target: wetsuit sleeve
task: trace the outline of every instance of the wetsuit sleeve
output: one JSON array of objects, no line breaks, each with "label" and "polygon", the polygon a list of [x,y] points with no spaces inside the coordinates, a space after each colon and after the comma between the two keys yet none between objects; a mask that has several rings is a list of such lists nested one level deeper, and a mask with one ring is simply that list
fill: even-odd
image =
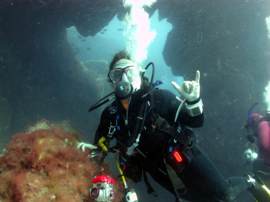
[{"label": "wetsuit sleeve", "polygon": [[110,124],[110,120],[109,113],[107,109],[107,108],[102,112],[99,124],[95,134],[94,143],[95,144],[97,144],[98,140],[103,136],[105,137],[107,136]]},{"label": "wetsuit sleeve", "polygon": [[154,94],[154,102],[157,109],[159,114],[164,118],[171,124],[178,123],[191,127],[200,127],[202,126],[204,121],[204,117],[203,113],[200,114],[196,116],[191,116],[188,112],[187,108],[187,104],[185,103],[175,95],[169,91],[167,90],[157,90]]}]

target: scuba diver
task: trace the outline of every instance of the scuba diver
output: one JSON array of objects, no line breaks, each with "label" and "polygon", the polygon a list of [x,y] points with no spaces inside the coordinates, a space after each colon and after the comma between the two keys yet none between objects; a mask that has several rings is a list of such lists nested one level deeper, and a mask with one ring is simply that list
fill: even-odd
[{"label": "scuba diver", "polygon": [[[110,65],[109,69],[108,78],[113,87],[114,92],[108,95],[114,95],[115,99],[103,110],[99,124],[95,136],[94,144],[98,146],[105,154],[112,150],[111,148],[118,153],[119,169],[122,177],[126,177],[137,183],[143,178],[148,189],[148,193],[154,193],[154,190],[148,180],[148,174],[158,183],[174,195],[177,201],[186,200],[204,202],[212,202],[231,201],[241,191],[247,188],[247,183],[241,181],[241,188],[237,187],[232,188],[231,182],[225,180],[205,154],[200,150],[196,144],[196,138],[191,128],[201,127],[204,121],[203,106],[202,100],[200,96],[200,71],[196,72],[195,80],[191,81],[184,81],[182,85],[172,82],[172,84],[179,93],[182,99],[167,90],[156,88],[160,82],[153,82],[154,72],[154,66],[152,62],[144,69],[134,62],[126,52],[122,51],[115,55]],[[146,70],[151,64],[153,68],[150,81],[144,75]],[[107,96],[106,99],[101,100],[89,110],[95,109],[108,101]],[[88,143],[81,143],[80,145],[83,149],[88,147]],[[114,146],[111,146],[114,141]]]},{"label": "scuba diver", "polygon": [[264,115],[260,114],[256,112],[250,112],[253,110],[249,110],[248,119],[246,126],[248,132],[247,139],[249,143],[247,148],[244,153],[247,161],[251,163],[252,167],[252,174],[248,176],[250,181],[254,185],[249,189],[258,202],[270,202],[270,142],[270,112],[268,112]]}]

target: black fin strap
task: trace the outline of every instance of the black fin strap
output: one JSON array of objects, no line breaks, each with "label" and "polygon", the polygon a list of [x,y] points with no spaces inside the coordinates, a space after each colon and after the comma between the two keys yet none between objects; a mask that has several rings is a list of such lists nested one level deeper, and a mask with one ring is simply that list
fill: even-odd
[{"label": "black fin strap", "polygon": [[148,194],[155,194],[153,195],[157,197],[157,195],[154,189],[150,183],[145,171],[143,169],[143,174],[145,185],[146,185]]}]

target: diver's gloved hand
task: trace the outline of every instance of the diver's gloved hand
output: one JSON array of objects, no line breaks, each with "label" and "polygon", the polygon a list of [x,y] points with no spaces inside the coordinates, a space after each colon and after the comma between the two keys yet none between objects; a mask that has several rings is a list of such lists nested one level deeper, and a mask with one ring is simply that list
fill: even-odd
[{"label": "diver's gloved hand", "polygon": [[255,186],[257,182],[256,181],[256,180],[253,176],[249,175],[247,175],[247,180],[246,178],[247,184],[248,182],[251,186]]},{"label": "diver's gloved hand", "polygon": [[179,93],[187,102],[193,102],[198,100],[199,102],[200,94],[200,72],[201,71],[197,70],[195,80],[191,81],[184,81],[182,85],[179,86],[176,82],[172,81],[171,83],[173,86]]},{"label": "diver's gloved hand", "polygon": [[180,86],[175,82],[173,81],[171,82],[174,87],[185,100],[186,101],[185,105],[187,113],[192,117],[200,115],[203,113],[203,104],[200,98],[200,72],[201,71],[197,70],[195,80],[191,81],[184,81],[182,85]]},{"label": "diver's gloved hand", "polygon": [[244,155],[245,159],[250,162],[251,162],[255,161],[258,157],[258,153],[254,150],[253,150],[250,148],[249,148],[245,150]]},{"label": "diver's gloved hand", "polygon": [[83,151],[83,152],[87,149],[93,150],[98,148],[97,147],[97,146],[94,145],[89,143],[82,142],[78,142],[77,145],[77,149],[79,149]]}]

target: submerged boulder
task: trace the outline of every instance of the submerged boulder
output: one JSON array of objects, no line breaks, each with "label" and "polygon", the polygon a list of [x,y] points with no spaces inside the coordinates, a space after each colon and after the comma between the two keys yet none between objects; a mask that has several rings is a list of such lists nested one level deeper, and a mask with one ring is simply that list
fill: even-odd
[{"label": "submerged boulder", "polygon": [[[82,152],[76,148],[78,140],[76,134],[57,127],[45,127],[46,129],[31,130],[31,132],[21,133],[14,135],[11,141],[7,146],[5,152],[0,155],[0,202],[7,202],[11,201],[30,202],[35,201],[44,202],[52,201],[65,202],[91,202],[92,200],[89,195],[89,189],[91,186],[91,179],[102,172],[104,173],[103,165],[99,165],[94,161],[89,158],[89,151]],[[120,201],[121,196],[120,191],[122,189],[117,189],[116,197],[114,201]]]}]

